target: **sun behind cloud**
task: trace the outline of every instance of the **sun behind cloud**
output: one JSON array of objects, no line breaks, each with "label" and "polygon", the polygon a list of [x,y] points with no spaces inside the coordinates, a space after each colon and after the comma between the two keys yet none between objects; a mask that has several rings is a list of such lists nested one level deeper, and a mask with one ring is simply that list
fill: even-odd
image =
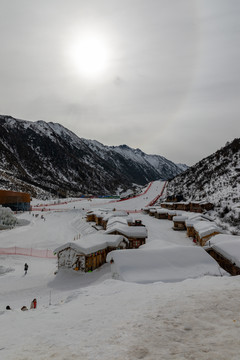
[{"label": "sun behind cloud", "polygon": [[69,55],[71,61],[77,72],[81,75],[87,77],[96,77],[101,75],[108,69],[110,58],[110,50],[108,45],[105,39],[100,35],[96,33],[84,33],[73,41],[70,46]]}]

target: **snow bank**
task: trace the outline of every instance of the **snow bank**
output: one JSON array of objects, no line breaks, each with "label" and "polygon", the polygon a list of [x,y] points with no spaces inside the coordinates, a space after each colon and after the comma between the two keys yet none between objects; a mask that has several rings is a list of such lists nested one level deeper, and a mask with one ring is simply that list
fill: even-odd
[{"label": "snow bank", "polygon": [[114,251],[108,254],[107,258],[107,262],[111,262],[111,269],[113,278],[129,282],[143,283],[164,282],[176,282],[191,278],[198,278],[206,275],[219,276],[224,273],[224,270],[219,271],[219,266],[216,261],[201,248],[197,247],[175,246],[161,249],[143,249],[118,251]]}]

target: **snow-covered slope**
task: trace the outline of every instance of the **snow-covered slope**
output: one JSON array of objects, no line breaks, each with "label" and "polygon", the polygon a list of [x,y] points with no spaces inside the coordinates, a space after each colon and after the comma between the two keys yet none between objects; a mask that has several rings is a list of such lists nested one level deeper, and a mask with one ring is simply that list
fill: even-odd
[{"label": "snow-covered slope", "polygon": [[240,139],[238,138],[227,144],[215,153],[204,159],[181,174],[168,183],[167,192],[167,197],[178,196],[186,200],[204,200],[212,202],[215,206],[216,215],[218,218],[218,224],[225,230],[227,230],[235,234],[240,234]]},{"label": "snow-covered slope", "polygon": [[197,163],[197,164],[191,167],[186,171],[176,177],[168,183],[167,194],[168,196],[177,195],[182,195],[185,200],[207,200],[216,203],[220,201],[229,201],[231,200],[236,203],[240,201],[240,139],[236,139],[213,154]]},{"label": "snow-covered slope", "polygon": [[137,149],[132,149],[125,145],[117,147],[108,147],[94,140],[88,140],[78,137],[68,129],[56,123],[40,121],[34,122],[20,120],[7,116],[0,116],[0,187],[9,189],[29,191],[35,196],[45,191],[64,196],[69,195],[78,195],[86,193],[99,194],[108,194],[115,193],[118,188],[127,189],[133,184],[144,185],[150,181],[159,179],[166,180],[182,172],[182,166],[178,166],[172,162],[158,155],[148,155]]}]

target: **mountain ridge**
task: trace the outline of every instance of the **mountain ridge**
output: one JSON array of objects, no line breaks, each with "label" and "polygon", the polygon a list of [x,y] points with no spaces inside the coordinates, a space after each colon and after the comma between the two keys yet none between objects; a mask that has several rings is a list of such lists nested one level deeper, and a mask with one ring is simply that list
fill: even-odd
[{"label": "mountain ridge", "polygon": [[40,196],[45,193],[57,194],[63,196],[78,196],[82,194],[114,194],[118,188],[127,189],[133,184],[144,185],[153,180],[167,180],[183,171],[182,167],[159,155],[147,155],[139,149],[133,149],[126,145],[114,146],[106,146],[95,140],[89,140],[81,138],[60,124],[41,120],[33,122],[17,119],[7,115],[0,115],[0,187],[15,190],[28,190],[35,196]]},{"label": "mountain ridge", "polygon": [[216,204],[220,202],[227,202],[231,201],[234,203],[240,202],[240,139],[236,138],[214,153],[203,159],[194,165],[190,167],[185,171],[169,181],[167,189],[167,196],[180,195],[186,200],[205,200],[210,201]]}]

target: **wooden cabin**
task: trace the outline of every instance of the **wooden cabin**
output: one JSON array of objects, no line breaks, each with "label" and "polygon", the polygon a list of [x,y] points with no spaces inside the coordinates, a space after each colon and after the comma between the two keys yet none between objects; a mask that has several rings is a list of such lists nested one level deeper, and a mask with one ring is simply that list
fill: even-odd
[{"label": "wooden cabin", "polygon": [[127,238],[129,242],[128,247],[130,249],[135,248],[135,249],[142,245],[146,243],[147,234],[147,230],[145,226],[129,226],[121,224],[113,224],[113,226],[109,227],[106,231],[107,234],[110,234],[121,235]]},{"label": "wooden cabin", "polygon": [[195,223],[194,224],[194,229],[195,233],[194,236],[196,241],[200,246],[204,246],[206,243],[211,237],[221,233],[220,229],[213,223],[206,221],[199,221]]},{"label": "wooden cabin", "polygon": [[95,220],[95,216],[94,211],[89,211],[88,213],[87,211],[86,217],[86,221],[89,222],[93,222]]},{"label": "wooden cabin", "polygon": [[167,209],[171,210],[175,210],[175,203],[171,202],[163,202],[162,204],[161,202],[161,207]]},{"label": "wooden cabin", "polygon": [[92,271],[99,267],[106,262],[106,257],[109,252],[118,249],[125,249],[128,245],[128,240],[123,236],[119,235],[115,235],[97,234],[99,233],[85,236],[76,241],[67,243],[61,246],[53,251],[57,254],[58,262],[58,268],[66,268],[73,269],[77,271],[85,272]]},{"label": "wooden cabin", "polygon": [[95,215],[95,219],[96,225],[101,226],[102,226],[102,222],[105,215],[105,213],[100,213]]},{"label": "wooden cabin", "polygon": [[190,211],[190,203],[186,202],[179,202],[175,203],[175,209],[177,210],[186,211]]},{"label": "wooden cabin", "polygon": [[226,271],[233,276],[240,275],[240,267],[233,263],[228,259],[217,251],[217,250],[212,248],[208,248],[207,250],[206,248],[207,253],[213,257],[218,263],[220,267],[224,269]]},{"label": "wooden cabin", "polygon": [[166,209],[158,209],[155,213],[155,217],[158,219],[168,219],[168,210]]},{"label": "wooden cabin", "polygon": [[149,215],[151,216],[155,216],[155,214],[157,211],[157,209],[155,208],[151,208],[149,211]]},{"label": "wooden cabin", "polygon": [[97,209],[93,211],[88,211],[86,215],[86,221],[89,222],[95,222],[97,226],[98,225],[101,225],[103,217],[106,215],[107,210],[105,209]]},{"label": "wooden cabin", "polygon": [[194,227],[194,223],[195,224],[200,221],[207,221],[201,216],[203,215],[197,214],[193,216],[192,216],[185,221],[185,225],[187,230],[187,236],[190,237],[191,237],[196,240],[196,231]]},{"label": "wooden cabin", "polygon": [[[119,219],[126,219],[127,221],[127,224],[130,225],[133,220],[132,219],[129,215],[128,212],[124,211],[111,211],[107,213],[106,213],[102,220],[102,222],[101,224],[104,230],[106,230],[107,227],[109,222],[113,221],[115,221],[111,219],[115,219],[117,218],[120,222],[121,220]],[[123,220],[125,224],[126,221],[124,220]]]},{"label": "wooden cabin", "polygon": [[217,261],[220,266],[230,274],[234,276],[235,275],[240,275],[240,236],[225,234],[220,234],[215,236],[206,244],[205,249],[208,253],[210,255]]},{"label": "wooden cabin", "polygon": [[168,216],[168,220],[172,220],[174,216],[180,215],[182,215],[178,213],[174,210],[168,210],[168,214],[167,212]]},{"label": "wooden cabin", "polygon": [[220,234],[215,236],[210,240],[205,248],[206,251],[217,261],[221,268],[222,268],[232,275],[240,275],[240,236],[231,235],[225,234]]},{"label": "wooden cabin", "polygon": [[183,231],[181,230],[186,230],[186,227],[185,222],[187,219],[187,217],[185,216],[174,216],[173,219],[174,226],[173,227],[174,230],[178,230]]},{"label": "wooden cabin", "polygon": [[215,207],[214,206],[213,204],[209,202],[199,201],[194,201],[190,203],[190,210],[191,212],[195,212],[202,213],[202,212],[211,210]]},{"label": "wooden cabin", "polygon": [[195,238],[196,234],[193,224],[186,224],[187,234],[188,237],[192,237],[196,242]]}]

